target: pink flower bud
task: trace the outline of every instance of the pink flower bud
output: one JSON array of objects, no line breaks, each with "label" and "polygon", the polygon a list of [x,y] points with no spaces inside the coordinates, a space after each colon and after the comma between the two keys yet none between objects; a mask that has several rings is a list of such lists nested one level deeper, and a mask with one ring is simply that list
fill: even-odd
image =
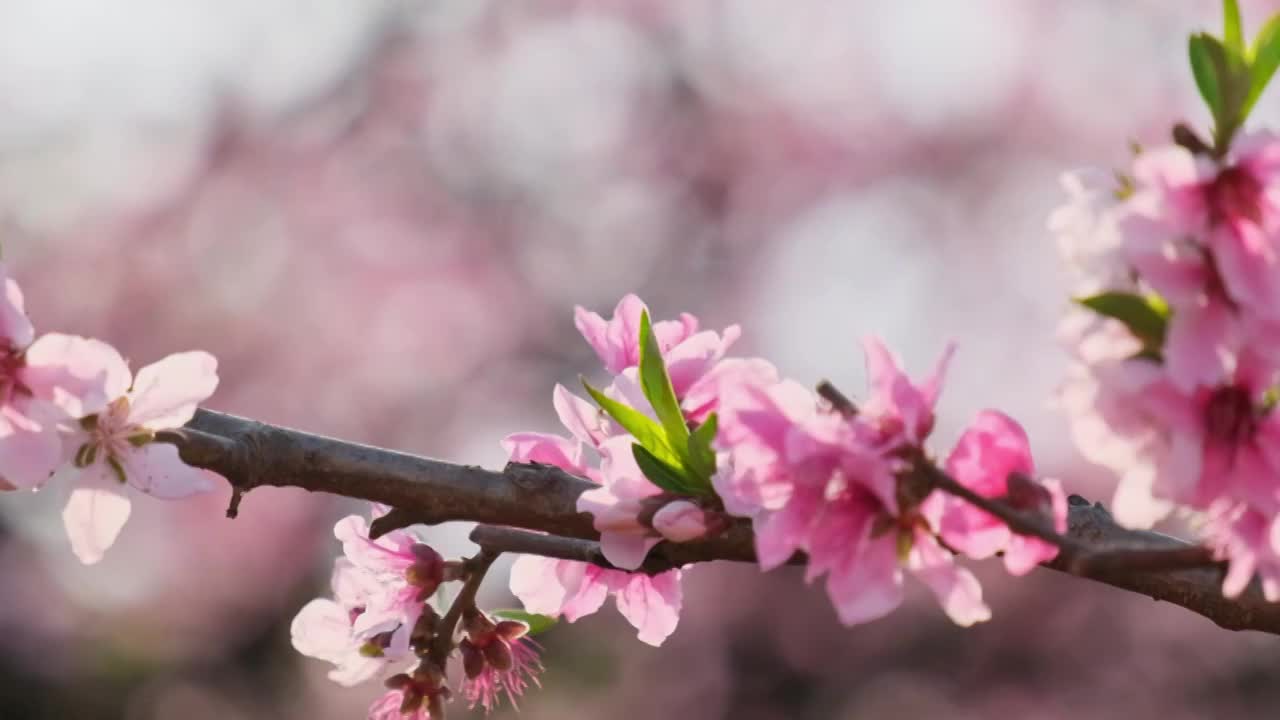
[{"label": "pink flower bud", "polygon": [[512,669],[513,658],[511,649],[507,642],[499,638],[494,637],[492,641],[483,647],[484,659],[498,671],[506,671]]},{"label": "pink flower bud", "polygon": [[702,537],[707,534],[707,519],[703,510],[692,502],[680,500],[667,503],[653,515],[652,527],[667,539],[673,542],[685,542]]},{"label": "pink flower bud", "polygon": [[529,626],[522,622],[511,620],[504,620],[497,623],[495,629],[495,633],[500,637],[510,642],[517,640],[527,634],[529,630]]}]

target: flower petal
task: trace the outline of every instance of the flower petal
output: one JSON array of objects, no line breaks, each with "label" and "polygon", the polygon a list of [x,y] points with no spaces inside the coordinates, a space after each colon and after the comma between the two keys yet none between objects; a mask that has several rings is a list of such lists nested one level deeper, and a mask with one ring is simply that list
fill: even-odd
[{"label": "flower petal", "polygon": [[56,409],[37,400],[24,398],[0,409],[0,483],[11,489],[17,488],[34,489],[43,484],[63,461],[62,442],[53,423],[58,413]]},{"label": "flower petal", "polygon": [[168,443],[150,442],[127,453],[122,459],[126,477],[130,485],[143,492],[161,499],[179,499],[213,491],[215,474],[210,471],[187,465],[180,457],[176,446]]},{"label": "flower petal", "polygon": [[212,395],[218,383],[216,358],[207,352],[192,351],[172,354],[140,370],[129,394],[131,406],[129,418],[131,422],[153,430],[179,427],[191,419],[198,405]]},{"label": "flower petal", "polygon": [[54,478],[55,482],[78,483],[71,491],[62,516],[73,553],[87,566],[101,561],[105,552],[114,542],[130,514],[131,506],[129,499],[121,491],[121,486],[100,462],[82,470],[68,466],[65,473],[60,471]]},{"label": "flower petal", "polygon": [[629,575],[624,585],[616,592],[615,599],[619,611],[638,632],[638,639],[652,646],[660,646],[675,629],[678,623],[682,600],[679,570],[672,570],[655,576],[640,574]]},{"label": "flower petal", "polygon": [[16,350],[24,348],[31,344],[34,334],[34,328],[25,312],[22,292],[16,282],[11,278],[4,276],[4,271],[0,267],[0,277],[3,277],[5,287],[4,298],[0,299],[0,340],[4,340],[6,345]]},{"label": "flower petal", "polygon": [[26,365],[20,372],[20,378],[36,397],[52,402],[71,416],[77,418],[100,412],[111,402],[125,394],[133,380],[127,365],[115,348],[98,340],[56,333],[49,333],[38,338],[27,350],[25,355]]}]

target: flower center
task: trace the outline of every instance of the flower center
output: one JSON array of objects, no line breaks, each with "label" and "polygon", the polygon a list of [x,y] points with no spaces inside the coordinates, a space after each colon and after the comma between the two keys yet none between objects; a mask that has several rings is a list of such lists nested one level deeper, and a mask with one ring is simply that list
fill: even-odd
[{"label": "flower center", "polygon": [[1210,212],[1214,221],[1219,222],[1241,217],[1248,219],[1256,223],[1260,221],[1261,211],[1262,186],[1254,176],[1247,170],[1238,166],[1232,166],[1221,171],[1207,189]]},{"label": "flower center", "polygon": [[19,373],[25,366],[25,358],[19,350],[11,347],[0,353],[0,404],[8,404],[13,400],[15,395],[30,395],[30,390],[19,380]]},{"label": "flower center", "polygon": [[1205,408],[1205,423],[1207,435],[1211,438],[1230,445],[1238,445],[1251,440],[1257,429],[1258,421],[1251,395],[1247,389],[1239,386],[1224,386],[1216,389],[1210,396]]}]

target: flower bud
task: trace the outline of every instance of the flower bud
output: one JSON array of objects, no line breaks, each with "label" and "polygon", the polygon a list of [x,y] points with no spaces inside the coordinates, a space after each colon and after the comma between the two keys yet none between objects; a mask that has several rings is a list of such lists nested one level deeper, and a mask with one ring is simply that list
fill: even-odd
[{"label": "flower bud", "polygon": [[495,628],[495,633],[501,638],[509,642],[513,642],[526,635],[529,630],[529,626],[523,622],[511,620],[503,620],[498,622]]},{"label": "flower bud", "polygon": [[496,669],[500,671],[505,671],[510,670],[513,664],[513,659],[510,647],[506,641],[495,637],[491,642],[483,647],[484,658]]},{"label": "flower bud", "polygon": [[672,542],[685,542],[706,536],[708,528],[706,516],[703,510],[693,503],[685,500],[676,500],[665,505],[654,514],[652,521],[652,528]]},{"label": "flower bud", "polygon": [[459,649],[463,664],[464,671],[467,677],[471,679],[475,679],[484,671],[486,663],[484,655],[481,650],[468,639],[464,639],[459,645]]},{"label": "flower bud", "polygon": [[405,577],[409,584],[420,588],[419,597],[424,599],[435,593],[439,586],[444,580],[444,560],[434,549],[424,544],[418,543],[411,546],[411,553],[415,556],[415,561],[405,572]]}]

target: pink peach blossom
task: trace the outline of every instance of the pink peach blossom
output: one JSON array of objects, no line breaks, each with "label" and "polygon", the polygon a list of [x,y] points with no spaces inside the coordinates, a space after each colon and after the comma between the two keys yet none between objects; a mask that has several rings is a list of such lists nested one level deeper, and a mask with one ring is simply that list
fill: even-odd
[{"label": "pink peach blossom", "polygon": [[652,576],[607,569],[585,563],[522,555],[512,565],[510,588],[528,611],[555,617],[563,616],[569,623],[598,611],[608,597],[613,597],[618,610],[636,630],[641,641],[654,646],[660,646],[677,627],[682,601],[681,570],[672,570]]},{"label": "pink peach blossom", "polygon": [[[641,641],[659,646],[676,628],[680,607],[680,570],[673,570],[654,576],[606,569],[584,563],[521,555],[514,564],[511,575],[511,590],[530,612],[564,617],[570,622],[598,611],[608,597],[613,596],[619,610],[637,628]],[[641,495],[654,487],[632,470],[629,436],[616,436],[601,443],[605,451],[617,457],[617,466],[608,468],[614,484],[595,496],[603,512],[617,512],[618,530],[626,529],[639,539],[640,546],[652,544],[640,534],[649,530],[638,525],[638,511],[633,515],[628,508],[616,506],[630,501],[632,488]],[[599,481],[604,472],[572,464],[580,455],[582,439],[535,433],[519,433],[502,441],[511,462],[529,462],[539,458],[566,470]],[[560,413],[570,428],[588,440],[595,436],[588,430],[590,415],[584,420],[581,406],[564,400],[571,395],[557,388],[561,406],[573,411]],[[621,541],[621,554],[612,544],[610,553],[626,561],[636,540],[614,530],[605,520],[615,541]]]},{"label": "pink peach blossom", "polygon": [[[1064,533],[1067,528],[1067,507],[1065,494],[1056,480],[1046,479],[1035,483],[1031,480],[1034,470],[1028,439],[1021,426],[1004,414],[990,409],[980,413],[946,460],[946,471],[958,482],[985,497],[1000,498],[1018,510],[1042,514],[1057,532]],[[947,498],[938,533],[949,547],[976,559],[986,558],[1002,551],[1005,566],[1012,575],[1024,575],[1039,564],[1055,557],[1059,551],[1056,546],[1042,540],[1013,533],[1004,522],[958,498]],[[1025,477],[1016,487],[1009,478],[1015,472]]]},{"label": "pink peach blossom", "polygon": [[211,395],[217,384],[216,360],[206,352],[176,353],[142,369],[133,379],[121,357],[108,348],[109,361],[104,371],[106,396],[114,398],[104,409],[83,419],[70,436],[69,447],[78,448],[74,463],[65,463],[55,474],[54,481],[72,488],[62,515],[74,553],[86,564],[97,563],[116,538],[130,512],[130,502],[123,490],[125,485],[161,499],[177,499],[212,490],[214,473],[185,465],[173,444],[154,442],[155,432],[180,427],[192,418],[198,404]]}]

